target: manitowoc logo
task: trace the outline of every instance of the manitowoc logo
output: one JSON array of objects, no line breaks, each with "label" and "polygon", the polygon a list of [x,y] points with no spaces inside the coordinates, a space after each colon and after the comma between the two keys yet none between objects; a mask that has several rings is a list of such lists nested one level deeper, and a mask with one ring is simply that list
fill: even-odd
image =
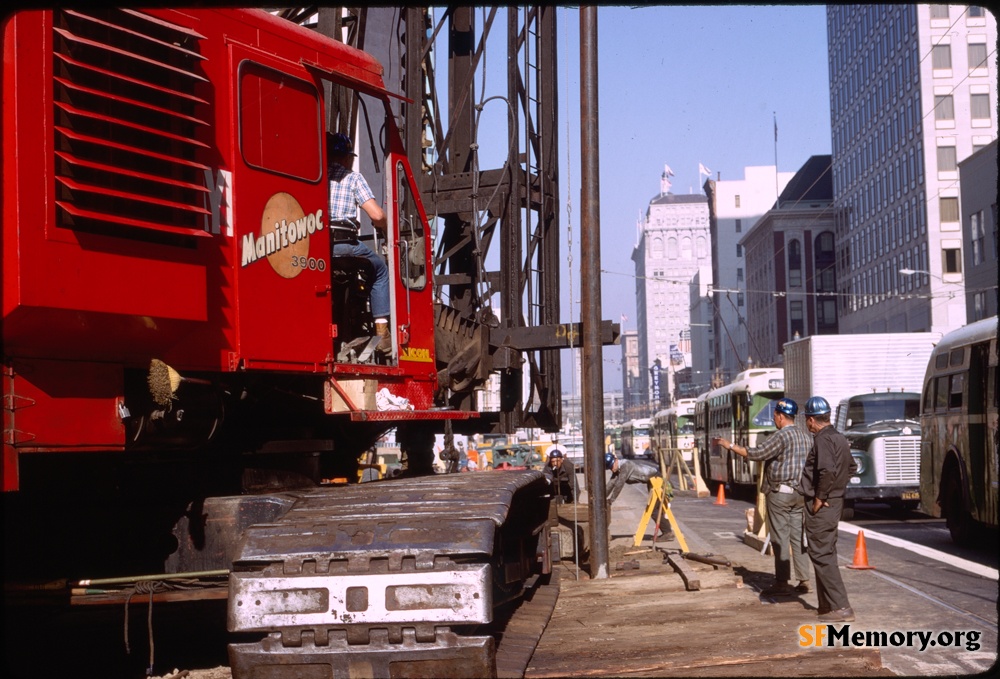
[{"label": "manitowoc logo", "polygon": [[295,198],[289,194],[281,192],[273,195],[264,207],[261,222],[260,234],[248,233],[243,236],[241,242],[241,266],[246,267],[264,257],[281,277],[292,278],[298,275],[304,270],[326,270],[326,258],[310,257],[309,237],[324,228],[322,209],[306,215]]}]

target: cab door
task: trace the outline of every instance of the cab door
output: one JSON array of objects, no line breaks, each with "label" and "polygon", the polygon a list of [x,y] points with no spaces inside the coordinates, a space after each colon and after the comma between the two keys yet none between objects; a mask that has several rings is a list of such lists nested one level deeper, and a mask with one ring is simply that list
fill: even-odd
[{"label": "cab door", "polygon": [[233,83],[233,178],[236,288],[237,358],[244,368],[319,370],[332,360],[329,256],[330,252],[323,144],[324,136],[322,92],[307,71],[301,66],[241,45],[230,45]]}]

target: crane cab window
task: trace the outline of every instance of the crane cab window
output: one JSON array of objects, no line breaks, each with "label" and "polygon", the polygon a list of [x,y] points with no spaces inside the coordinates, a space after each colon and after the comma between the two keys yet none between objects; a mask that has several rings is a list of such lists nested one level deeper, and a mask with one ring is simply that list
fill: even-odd
[{"label": "crane cab window", "polygon": [[239,119],[240,149],[246,163],[257,168],[311,182],[319,182],[322,176],[321,154],[323,133],[319,93],[312,84],[271,68],[249,61],[243,61],[240,67],[239,88]]},{"label": "crane cab window", "polygon": [[398,210],[399,266],[401,281],[408,289],[421,290],[425,287],[427,279],[425,252],[426,248],[424,228],[409,186],[409,176],[403,163],[399,162],[396,167]]}]

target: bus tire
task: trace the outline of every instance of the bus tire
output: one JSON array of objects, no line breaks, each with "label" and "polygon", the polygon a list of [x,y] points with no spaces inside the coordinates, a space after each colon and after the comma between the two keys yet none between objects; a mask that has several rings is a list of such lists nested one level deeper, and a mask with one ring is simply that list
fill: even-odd
[{"label": "bus tire", "polygon": [[951,535],[952,540],[956,545],[966,547],[972,545],[975,539],[974,530],[974,522],[971,515],[964,505],[964,499],[960,482],[956,474],[950,474],[945,489],[942,493],[942,507],[948,529]]}]

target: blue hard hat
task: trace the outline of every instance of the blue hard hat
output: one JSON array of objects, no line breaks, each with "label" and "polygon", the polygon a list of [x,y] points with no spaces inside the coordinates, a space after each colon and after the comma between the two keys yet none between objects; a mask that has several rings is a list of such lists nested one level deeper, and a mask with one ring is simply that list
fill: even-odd
[{"label": "blue hard hat", "polygon": [[817,396],[813,396],[806,401],[805,414],[808,417],[830,414],[831,408],[828,402],[824,398]]},{"label": "blue hard hat", "polygon": [[550,452],[548,457],[551,459],[554,458],[563,458],[564,456],[563,451],[557,448]]},{"label": "blue hard hat", "polygon": [[613,453],[609,452],[604,455],[605,467],[607,470],[611,470],[616,460],[616,456]]},{"label": "blue hard hat", "polygon": [[328,155],[356,155],[353,151],[353,143],[350,137],[343,133],[337,133],[333,134],[329,134],[327,138],[327,149]]},{"label": "blue hard hat", "polygon": [[783,398],[778,400],[775,409],[776,411],[793,418],[795,417],[798,411],[798,406],[796,402],[789,398]]}]

